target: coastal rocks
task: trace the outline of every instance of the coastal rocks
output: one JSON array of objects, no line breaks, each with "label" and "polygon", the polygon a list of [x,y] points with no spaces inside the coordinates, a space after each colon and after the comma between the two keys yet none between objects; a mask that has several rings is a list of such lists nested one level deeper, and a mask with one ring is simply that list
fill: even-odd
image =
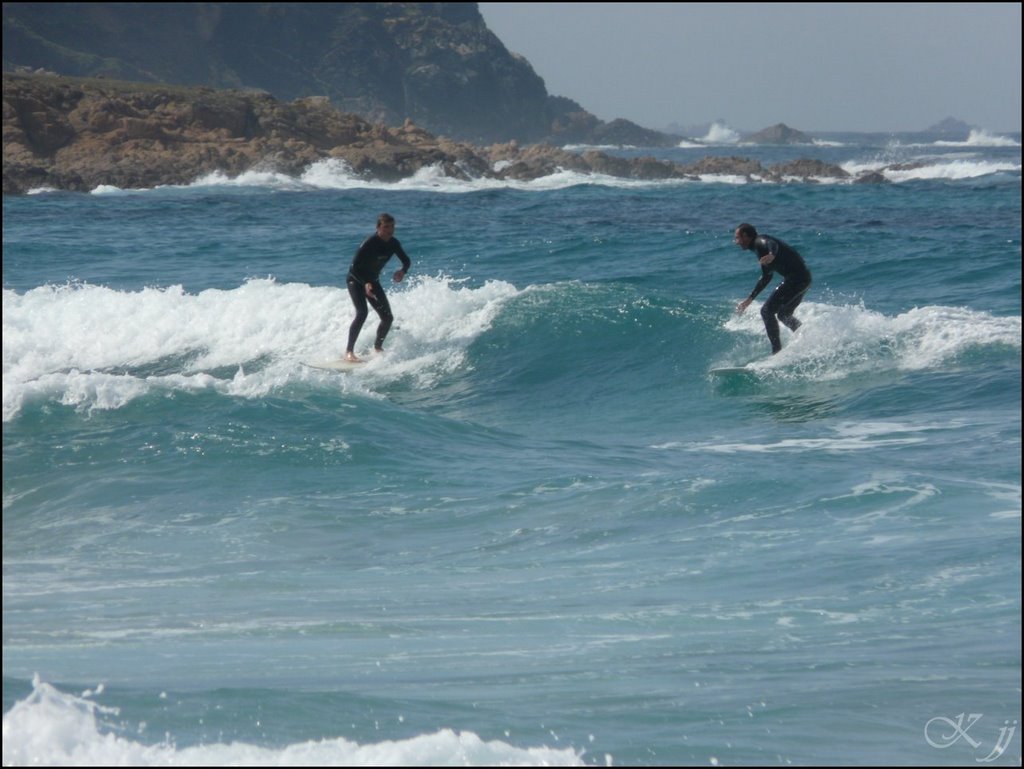
[{"label": "coastal rocks", "polygon": [[875,171],[860,175],[855,179],[854,183],[861,184],[879,184],[888,183],[888,180],[882,173]]},{"label": "coastal rocks", "polygon": [[67,78],[49,74],[3,74],[3,192],[20,195],[38,187],[87,192],[105,184],[127,189],[189,183],[216,171],[232,177],[250,170],[267,170],[297,176],[319,160],[342,160],[352,172],[370,180],[396,181],[430,167],[449,177],[530,180],[563,171],[647,180],[690,179],[711,175],[742,176],[754,181],[845,179],[850,176],[840,168],[808,159],[769,168],[745,157],[711,157],[687,166],[650,157],[622,158],[592,149],[578,153],[545,144],[521,145],[514,141],[481,147],[433,135],[407,119],[401,127],[391,128],[333,109],[327,97],[306,97],[285,104],[266,93],[132,83],[103,79]]},{"label": "coastal rocks", "polygon": [[797,178],[802,180],[829,179],[834,180],[839,179],[844,180],[850,178],[850,174],[840,167],[836,165],[813,159],[800,159],[784,163],[771,167],[773,178]]},{"label": "coastal rocks", "polygon": [[739,157],[707,157],[687,167],[689,172],[696,176],[718,175],[741,176],[751,179],[765,179],[770,173],[757,161]]}]

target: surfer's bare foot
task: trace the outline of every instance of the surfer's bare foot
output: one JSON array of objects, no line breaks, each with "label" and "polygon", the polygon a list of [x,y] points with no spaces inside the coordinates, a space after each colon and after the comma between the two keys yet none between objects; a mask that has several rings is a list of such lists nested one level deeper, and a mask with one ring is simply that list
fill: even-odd
[{"label": "surfer's bare foot", "polygon": [[345,360],[349,362],[361,362],[361,359],[356,356],[353,352],[346,352],[345,356]]},{"label": "surfer's bare foot", "polygon": [[374,347],[374,354],[376,355],[380,355],[384,354],[384,352],[383,348],[378,347]]}]

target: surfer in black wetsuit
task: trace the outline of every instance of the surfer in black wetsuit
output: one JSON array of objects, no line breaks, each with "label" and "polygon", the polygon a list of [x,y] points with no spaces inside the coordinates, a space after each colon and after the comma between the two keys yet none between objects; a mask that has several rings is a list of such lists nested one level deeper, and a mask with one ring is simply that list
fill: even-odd
[{"label": "surfer in black wetsuit", "polygon": [[800,254],[785,242],[768,235],[759,235],[753,225],[744,223],[736,229],[734,241],[743,249],[753,251],[757,257],[762,270],[762,275],[748,298],[737,304],[736,313],[741,315],[755,298],[770,282],[775,271],[784,278],[761,308],[761,313],[774,355],[781,350],[779,320],[794,332],[802,325],[793,315],[812,282],[811,274]]},{"label": "surfer in black wetsuit", "polygon": [[380,272],[393,254],[398,256],[403,266],[393,274],[393,282],[401,282],[411,266],[411,261],[394,235],[395,219],[390,214],[381,213],[377,221],[376,233],[367,238],[357,250],[347,275],[347,287],[357,314],[350,327],[345,359],[349,361],[360,361],[354,352],[356,340],[368,315],[368,300],[380,318],[374,348],[376,352],[382,352],[384,340],[393,322],[393,317],[389,303],[379,279]]}]

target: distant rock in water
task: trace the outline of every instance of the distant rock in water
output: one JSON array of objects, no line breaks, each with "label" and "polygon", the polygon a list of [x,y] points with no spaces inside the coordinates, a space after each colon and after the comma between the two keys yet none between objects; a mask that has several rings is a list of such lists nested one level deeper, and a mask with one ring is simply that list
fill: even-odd
[{"label": "distant rock in water", "polygon": [[921,133],[937,136],[949,140],[962,141],[967,139],[972,130],[972,126],[961,120],[952,117],[948,117],[927,129]]},{"label": "distant rock in water", "polygon": [[744,142],[760,144],[788,145],[793,144],[813,144],[813,139],[808,135],[781,123],[743,137]]},{"label": "distant rock in water", "polygon": [[664,133],[644,128],[625,119],[617,119],[595,126],[591,133],[595,144],[644,147],[668,147],[675,146],[678,142],[678,138]]}]

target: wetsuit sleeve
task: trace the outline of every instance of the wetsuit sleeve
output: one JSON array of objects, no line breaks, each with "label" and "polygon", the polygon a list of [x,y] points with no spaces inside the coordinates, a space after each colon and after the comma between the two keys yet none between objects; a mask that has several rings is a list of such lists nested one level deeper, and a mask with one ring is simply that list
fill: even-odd
[{"label": "wetsuit sleeve", "polygon": [[[773,238],[762,236],[758,236],[755,241],[753,250],[758,259],[768,254],[772,254],[777,259],[779,255],[779,242]],[[762,276],[759,280],[750,294],[750,299],[754,299],[768,284],[771,280],[774,272],[774,268],[762,265]]]},{"label": "wetsuit sleeve", "polygon": [[762,276],[756,284],[749,297],[752,300],[766,287],[772,278],[773,272],[769,267],[762,266]]},{"label": "wetsuit sleeve", "polygon": [[395,254],[398,256],[402,263],[404,272],[408,272],[411,267],[411,260],[405,252],[400,243],[396,240],[394,241],[395,249]]}]

